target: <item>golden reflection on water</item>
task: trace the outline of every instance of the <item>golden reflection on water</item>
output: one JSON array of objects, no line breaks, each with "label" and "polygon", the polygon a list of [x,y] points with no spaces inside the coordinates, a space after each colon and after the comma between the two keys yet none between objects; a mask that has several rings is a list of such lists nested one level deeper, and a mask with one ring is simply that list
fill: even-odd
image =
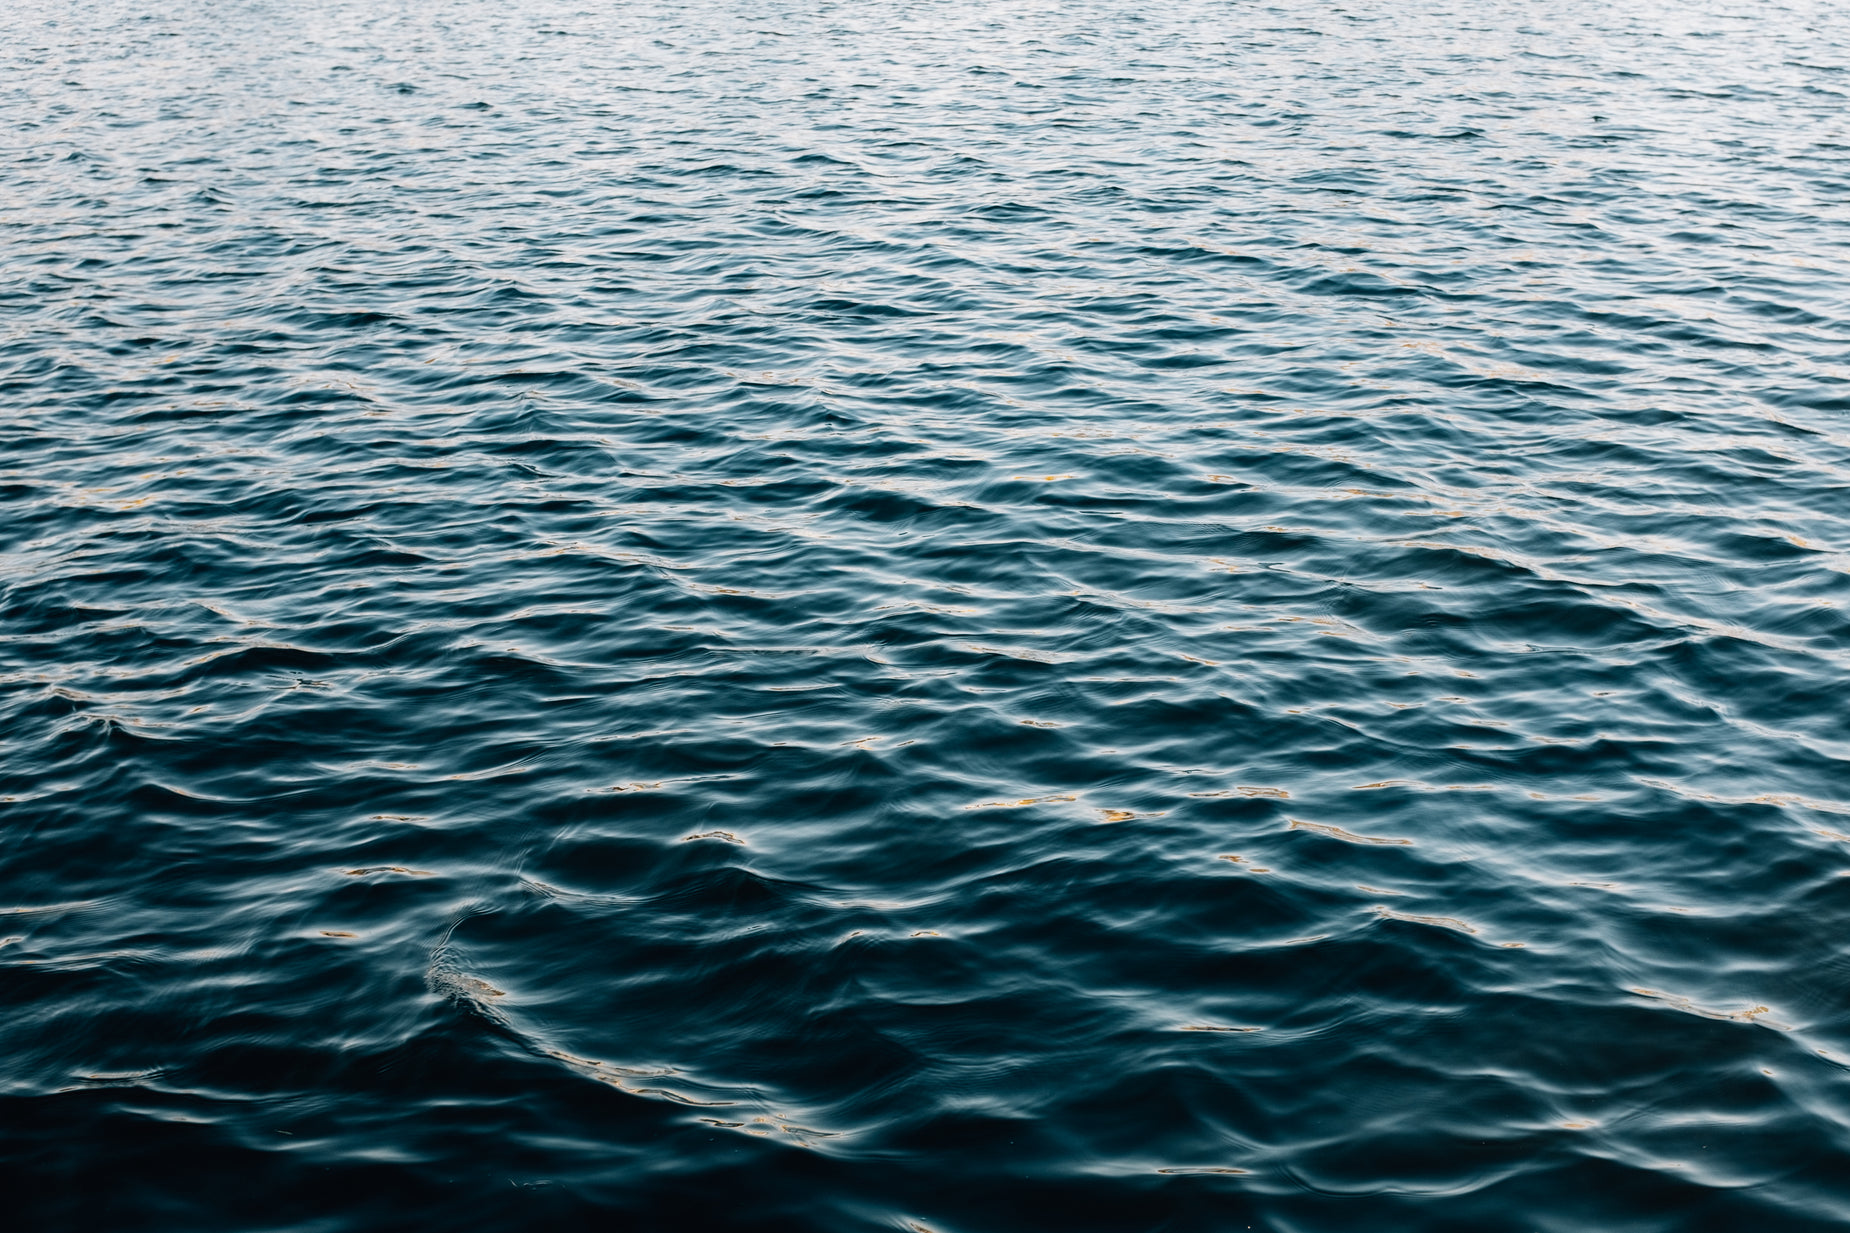
[{"label": "golden reflection on water", "polygon": [[1287,830],[1305,830],[1348,842],[1360,844],[1410,846],[1414,843],[1410,839],[1400,838],[1365,836],[1334,825],[1291,819]]},{"label": "golden reflection on water", "polygon": [[1432,915],[1423,915],[1400,912],[1378,905],[1373,909],[1384,918],[1407,922],[1447,928],[1474,935],[1479,932],[1476,928],[1457,918]]},{"label": "golden reflection on water", "polygon": [[1756,1024],[1780,1031],[1792,1031],[1792,1026],[1764,1017],[1771,1013],[1771,1008],[1764,1005],[1755,1005],[1739,1011],[1727,1011],[1701,1006],[1686,997],[1641,987],[1635,987],[1627,990],[1634,994],[1655,1000],[1683,1012],[1705,1018]]},{"label": "golden reflection on water", "polygon": [[1012,801],[991,801],[963,806],[967,810],[994,808],[1016,808],[1043,803],[1066,802],[1078,800],[1078,794],[1062,794],[1036,798],[1024,798]]}]

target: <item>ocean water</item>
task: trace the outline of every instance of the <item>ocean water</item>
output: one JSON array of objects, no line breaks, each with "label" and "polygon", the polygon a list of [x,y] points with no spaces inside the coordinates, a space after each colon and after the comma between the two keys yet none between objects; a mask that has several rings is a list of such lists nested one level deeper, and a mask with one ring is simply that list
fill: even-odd
[{"label": "ocean water", "polygon": [[1850,1207],[1850,9],[1822,1],[1030,0],[15,1],[0,11],[0,1168],[13,1229],[351,1232],[575,1229],[960,1233],[1602,1233],[1845,1229]]}]

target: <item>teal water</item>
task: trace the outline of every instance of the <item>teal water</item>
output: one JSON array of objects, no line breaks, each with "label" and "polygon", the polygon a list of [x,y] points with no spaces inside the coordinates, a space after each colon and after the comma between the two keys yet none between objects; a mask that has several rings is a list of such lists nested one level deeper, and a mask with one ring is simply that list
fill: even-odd
[{"label": "teal water", "polygon": [[327,1231],[516,1229],[1386,1233],[1839,1230],[1850,1224],[1850,283],[1850,10],[1815,2],[926,3],[28,0],[0,11],[0,1167],[20,1229]]}]

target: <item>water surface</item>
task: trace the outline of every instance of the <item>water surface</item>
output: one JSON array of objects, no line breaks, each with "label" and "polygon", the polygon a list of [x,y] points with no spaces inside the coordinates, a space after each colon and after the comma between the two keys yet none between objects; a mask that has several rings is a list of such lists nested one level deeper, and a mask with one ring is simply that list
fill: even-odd
[{"label": "water surface", "polygon": [[1368,1233],[1819,1230],[1850,1224],[1850,303],[1850,12],[1825,2],[795,2],[21,0],[0,13],[0,1154],[20,1229],[327,1231],[527,1229]]}]

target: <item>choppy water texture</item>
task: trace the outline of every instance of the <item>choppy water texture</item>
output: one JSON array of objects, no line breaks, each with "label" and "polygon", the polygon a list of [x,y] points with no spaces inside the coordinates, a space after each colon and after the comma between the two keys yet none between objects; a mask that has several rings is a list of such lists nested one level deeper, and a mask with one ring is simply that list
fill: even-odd
[{"label": "choppy water texture", "polygon": [[1850,326],[1846,325],[1850,11],[1828,3],[1024,3],[437,2],[52,4],[0,12],[0,818],[0,1156],[13,1228],[189,1230],[1447,1231],[1828,1230],[1850,1223]]}]

